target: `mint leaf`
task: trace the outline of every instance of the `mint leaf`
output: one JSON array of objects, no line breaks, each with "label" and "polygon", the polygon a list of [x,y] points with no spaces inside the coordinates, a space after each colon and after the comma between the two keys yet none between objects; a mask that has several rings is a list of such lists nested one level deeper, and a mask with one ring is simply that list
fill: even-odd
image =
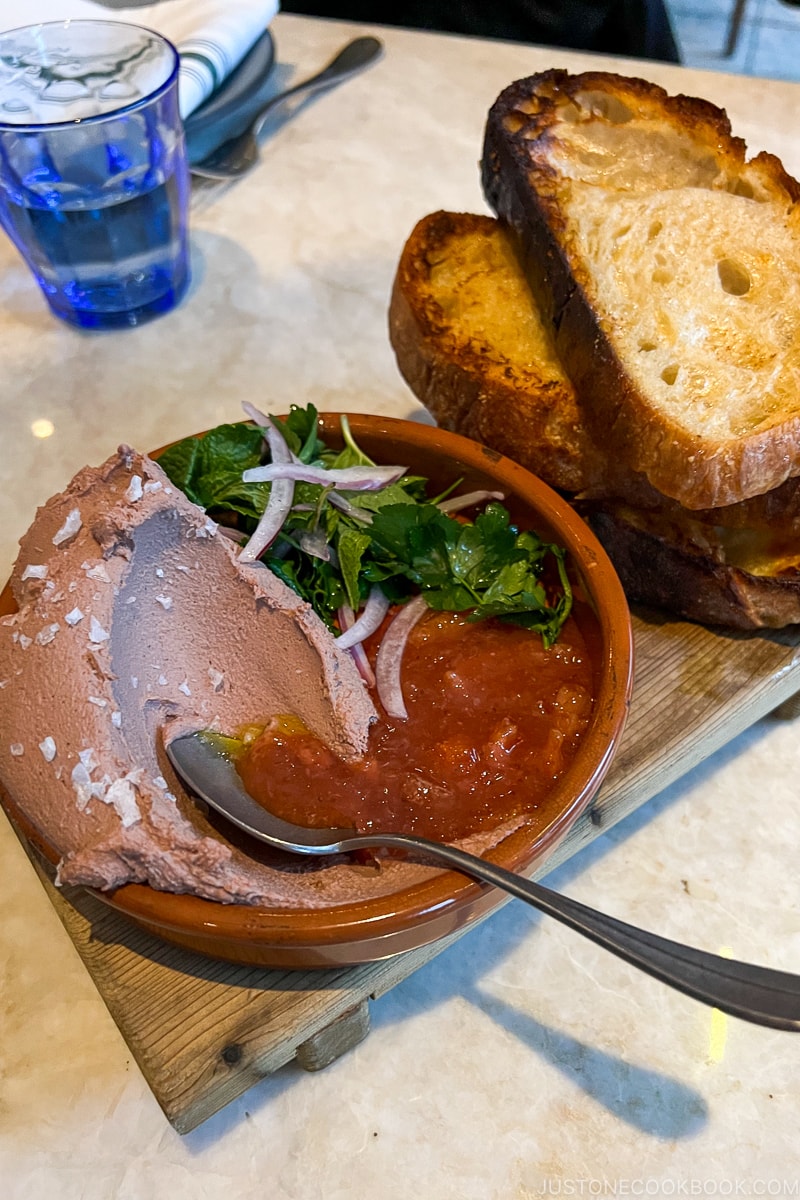
[{"label": "mint leaf", "polygon": [[244,484],[241,477],[244,470],[259,465],[262,456],[263,436],[262,431],[253,425],[241,423],[218,426],[203,437],[187,438],[166,450],[158,461],[172,481],[195,503],[207,510],[232,511],[257,522],[269,497],[269,484]]},{"label": "mint leaf", "polygon": [[307,464],[318,461],[326,449],[325,444],[319,436],[318,411],[312,403],[304,408],[292,405],[285,421],[277,423],[291,451]]},{"label": "mint leaf", "polygon": [[353,493],[349,492],[343,493],[354,503],[370,512],[376,512],[387,506],[395,504],[418,504],[427,502],[426,489],[426,480],[420,476],[405,475],[398,481],[375,492]]},{"label": "mint leaf", "polygon": [[360,579],[363,556],[371,542],[370,534],[351,528],[343,528],[339,534],[336,545],[338,560],[347,601],[351,608],[357,611],[361,603]]}]

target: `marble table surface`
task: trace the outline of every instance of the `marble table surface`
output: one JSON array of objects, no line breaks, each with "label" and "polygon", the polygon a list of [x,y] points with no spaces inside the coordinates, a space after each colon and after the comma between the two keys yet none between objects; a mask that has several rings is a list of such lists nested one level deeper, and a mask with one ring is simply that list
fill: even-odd
[{"label": "marble table surface", "polygon": [[[729,1020],[649,979],[517,902],[509,905],[374,1004],[368,1040],[317,1075],[286,1067],[184,1138],[166,1122],[4,818],[0,823],[0,1177],[3,1200],[215,1200],[219,1198],[527,1200],[540,1195],[797,1196],[800,1189],[800,1037]],[[776,151],[794,174],[800,173],[800,86],[514,45],[386,29],[386,57],[370,72],[308,105],[269,139],[259,170],[232,187],[201,187],[194,196],[192,290],[179,310],[140,329],[95,337],[56,323],[5,238],[0,246],[0,572],[5,577],[34,508],[87,462],[99,462],[121,441],[143,449],[239,415],[242,399],[279,411],[292,402],[426,419],[397,373],[386,335],[386,304],[399,250],[418,217],[438,207],[484,211],[477,169],[485,111],[510,80],[551,65],[621,69],[723,104],[750,147]],[[551,875],[549,882],[582,900],[671,937],[783,969],[800,971],[798,727],[776,717],[765,719]],[[274,24],[281,73],[312,73],[353,30],[342,24],[279,15]]]}]

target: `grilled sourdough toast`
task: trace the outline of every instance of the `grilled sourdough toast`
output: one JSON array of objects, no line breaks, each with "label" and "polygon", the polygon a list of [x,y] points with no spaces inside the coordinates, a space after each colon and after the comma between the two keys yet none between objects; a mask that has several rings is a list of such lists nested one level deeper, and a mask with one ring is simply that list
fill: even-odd
[{"label": "grilled sourdough toast", "polygon": [[400,370],[410,387],[443,428],[458,431],[512,457],[560,491],[575,492],[601,485],[607,473],[605,461],[587,434],[573,388],[562,367],[514,251],[511,235],[499,222],[487,216],[438,212],[420,220],[403,249],[395,279],[389,309],[390,336]]},{"label": "grilled sourdough toast", "polygon": [[792,479],[769,494],[723,508],[690,512],[652,487],[643,476],[627,470],[601,452],[588,434],[583,406],[561,367],[515,252],[515,238],[500,222],[485,216],[439,212],[419,220],[403,250],[394,283],[389,314],[390,337],[401,372],[414,393],[443,426],[479,440],[523,464],[570,497],[606,546],[631,601],[663,608],[685,618],[740,629],[779,627],[800,621],[800,480]]},{"label": "grilled sourdough toast", "polygon": [[484,191],[490,204],[518,235],[523,265],[558,352],[583,403],[588,428],[597,443],[665,495],[692,509],[717,508],[771,491],[800,470],[800,188],[775,157],[762,153],[747,162],[744,141],[733,136],[725,113],[707,102],[682,96],[671,97],[652,83],[601,73],[574,76],[555,69],[514,83],[501,94],[488,116],[482,165]]}]

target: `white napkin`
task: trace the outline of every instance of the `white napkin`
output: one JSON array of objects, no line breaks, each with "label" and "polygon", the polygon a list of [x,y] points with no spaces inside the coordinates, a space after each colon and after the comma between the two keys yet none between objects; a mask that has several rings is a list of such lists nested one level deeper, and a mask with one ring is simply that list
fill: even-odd
[{"label": "white napkin", "polygon": [[22,7],[18,0],[0,0],[0,29],[7,30],[26,24],[72,19],[92,19],[117,20],[143,26],[162,34],[176,46],[181,55],[179,95],[181,113],[184,118],[202,103],[238,64],[257,39],[267,28],[279,8],[279,0],[169,0],[141,7],[111,9],[93,0],[27,0]]}]

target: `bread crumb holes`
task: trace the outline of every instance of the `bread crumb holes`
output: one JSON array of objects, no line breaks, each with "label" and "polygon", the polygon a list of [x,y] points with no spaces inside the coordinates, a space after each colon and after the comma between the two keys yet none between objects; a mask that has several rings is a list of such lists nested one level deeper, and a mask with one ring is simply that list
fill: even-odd
[{"label": "bread crumb holes", "polygon": [[746,268],[735,260],[730,258],[725,258],[717,261],[717,271],[722,289],[727,293],[734,296],[743,296],[749,292],[751,285],[751,277]]}]

